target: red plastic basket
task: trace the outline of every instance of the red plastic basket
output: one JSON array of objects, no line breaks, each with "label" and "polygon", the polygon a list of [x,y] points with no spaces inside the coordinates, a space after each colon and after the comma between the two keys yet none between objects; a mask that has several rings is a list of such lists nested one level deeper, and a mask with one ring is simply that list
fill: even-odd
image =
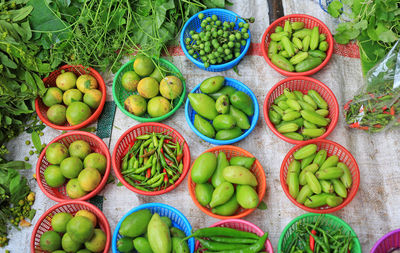
[{"label": "red plastic basket", "polygon": [[98,137],[92,133],[81,131],[72,131],[59,136],[52,140],[44,149],[41,153],[38,160],[36,167],[36,179],[40,188],[44,194],[54,201],[58,202],[62,202],[67,201],[72,199],[66,194],[66,183],[59,187],[54,188],[47,185],[44,176],[44,171],[50,164],[45,157],[45,153],[49,145],[56,142],[62,143],[68,147],[73,142],[77,140],[83,140],[89,143],[92,151],[99,153],[105,156],[107,161],[106,171],[102,177],[100,184],[92,191],[86,195],[82,197],[74,200],[87,200],[95,196],[105,186],[108,179],[110,173],[111,161],[111,157],[107,145]]},{"label": "red plastic basket", "polygon": [[38,115],[41,120],[47,125],[55,129],[62,130],[76,130],[82,128],[91,123],[95,121],[100,115],[103,109],[106,99],[106,86],[104,81],[101,75],[97,71],[92,68],[88,67],[84,67],[81,65],[74,66],[70,65],[64,65],[57,70],[53,71],[49,76],[43,79],[44,85],[47,87],[57,87],[55,82],[58,75],[60,75],[62,70],[69,72],[74,72],[78,76],[85,74],[89,74],[95,78],[98,84],[98,88],[101,92],[102,96],[100,104],[97,109],[93,110],[92,108],[92,115],[86,120],[79,124],[71,126],[68,122],[64,125],[58,125],[51,123],[47,117],[47,113],[48,107],[44,105],[40,97],[36,98],[35,103],[35,108]]},{"label": "red plastic basket", "polygon": [[[196,198],[195,193],[195,189],[196,183],[193,182],[189,172],[188,182],[188,186],[190,195],[193,201],[198,208],[206,214],[214,218],[221,219],[236,219],[244,217],[248,215],[253,212],[255,208],[251,209],[247,209],[239,208],[235,215],[229,216],[224,216],[215,214],[211,212],[211,210],[201,205]],[[221,152],[225,153],[228,160],[232,157],[239,156],[254,157],[251,153],[239,147],[234,146],[230,145],[224,145],[211,148],[202,153],[210,152],[216,155]],[[258,196],[260,203],[265,195],[266,189],[266,178],[264,170],[257,158],[251,168],[252,173],[256,176],[258,183],[256,191],[257,191]],[[190,169],[192,170],[193,163]]]},{"label": "red plastic basket", "polygon": [[[280,18],[275,21],[268,27],[263,35],[262,40],[260,46],[263,53],[264,58],[270,66],[281,74],[287,76],[304,76],[313,75],[324,67],[329,61],[333,53],[334,41],[331,33],[329,29],[323,22],[316,18],[308,15],[302,14],[292,14]],[[275,30],[278,25],[283,27],[286,20],[290,20],[292,22],[305,22],[305,28],[312,28],[315,26],[319,26],[319,34],[324,33],[326,36],[326,40],[329,45],[329,47],[326,53],[327,55],[324,61],[320,65],[313,69],[305,72],[292,72],[286,71],[274,65],[268,57],[268,49],[270,41],[270,36]]]},{"label": "red plastic basket", "polygon": [[321,96],[328,104],[329,113],[328,117],[331,121],[327,128],[325,133],[319,137],[314,139],[313,140],[326,138],[334,129],[338,121],[339,113],[339,106],[336,98],[333,92],[324,84],[318,80],[309,77],[303,76],[298,77],[290,77],[282,80],[272,87],[268,93],[266,97],[264,102],[263,109],[264,118],[268,126],[273,132],[276,135],[283,140],[290,143],[295,144],[301,144],[305,142],[291,139],[278,132],[273,123],[270,121],[268,112],[275,99],[282,94],[285,88],[289,88],[291,90],[297,90],[302,92],[306,94],[308,90],[313,89],[317,91]]},{"label": "red plastic basket", "polygon": [[[238,219],[226,219],[228,220],[223,220],[215,223],[208,227],[224,227],[236,229],[242,231],[251,232],[256,234],[260,236],[264,235],[264,232],[257,226],[250,222],[244,220]],[[268,238],[265,244],[265,251],[262,252],[274,253],[273,252],[273,248],[271,243]],[[201,245],[199,241],[196,241],[196,246],[195,250],[199,249]]]},{"label": "red plastic basket", "polygon": [[[118,140],[115,146],[112,157],[112,165],[115,173],[120,182],[126,187],[132,191],[139,194],[144,195],[152,196],[159,195],[166,193],[174,189],[182,182],[186,175],[189,169],[190,163],[190,152],[189,147],[183,136],[173,128],[167,125],[160,123],[153,123],[145,123],[139,124],[127,130]],[[183,147],[183,170],[181,175],[177,181],[172,185],[163,190],[155,191],[146,191],[140,190],[131,185],[126,181],[121,173],[120,169],[121,165],[121,161],[130,148],[136,141],[136,137],[150,132],[154,132],[159,133],[163,132],[171,136],[172,136],[172,141],[176,142],[177,140]]]},{"label": "red plastic basket", "polygon": [[31,240],[31,253],[46,252],[40,249],[40,238],[43,233],[47,231],[52,230],[51,224],[51,220],[53,216],[57,213],[63,212],[70,213],[73,215],[80,210],[87,210],[91,212],[96,215],[98,227],[105,232],[107,240],[105,248],[103,252],[105,253],[109,250],[111,242],[111,233],[109,224],[105,216],[98,208],[91,204],[83,201],[67,201],[69,202],[60,203],[53,206],[49,209],[40,217],[35,226],[32,233]]},{"label": "red plastic basket", "polygon": [[[337,211],[341,209],[350,203],[355,196],[358,190],[360,182],[360,175],[359,168],[356,161],[349,151],[342,146],[335,142],[328,140],[311,140],[299,145],[297,145],[291,149],[285,157],[283,161],[281,166],[280,177],[281,185],[285,193],[290,200],[297,206],[306,211],[314,213],[331,213]],[[302,147],[309,144],[316,144],[319,150],[324,148],[327,152],[328,156],[336,155],[339,157],[339,161],[347,165],[352,174],[352,178],[353,182],[346,199],[344,199],[343,203],[336,207],[332,208],[328,206],[324,206],[319,208],[310,208],[303,205],[299,203],[289,194],[289,190],[286,182],[286,178],[289,164],[293,161],[293,153],[300,149]]]}]

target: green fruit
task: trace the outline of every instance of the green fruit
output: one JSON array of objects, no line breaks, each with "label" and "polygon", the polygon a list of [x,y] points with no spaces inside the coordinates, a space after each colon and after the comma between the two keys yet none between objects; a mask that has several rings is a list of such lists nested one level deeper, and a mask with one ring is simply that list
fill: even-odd
[{"label": "green fruit", "polygon": [[98,170],[102,175],[105,173],[107,165],[107,160],[105,156],[99,153],[92,153],[85,157],[85,158],[83,162],[84,168],[94,168]]},{"label": "green fruit", "polygon": [[235,156],[237,157],[232,157],[229,162],[231,166],[232,165],[242,166],[248,169],[250,169],[252,166],[255,160],[255,157],[249,157],[239,156]]},{"label": "green fruit", "polygon": [[161,216],[163,217],[160,217],[162,221],[166,223],[169,228],[173,227],[172,226],[172,222],[170,218],[166,216]]},{"label": "green fruit", "polygon": [[188,245],[186,241],[176,237],[172,237],[172,248],[173,248],[172,252],[177,253],[189,253],[190,251]]},{"label": "green fruit", "polygon": [[207,119],[212,120],[219,114],[216,110],[215,105],[215,101],[209,96],[205,94],[199,93],[189,93],[188,97],[190,102],[190,104],[195,111],[201,116]]},{"label": "green fruit", "polygon": [[229,182],[224,182],[215,188],[215,189],[212,194],[212,199],[210,203],[210,207],[212,207],[212,208],[223,204],[230,200],[234,193],[234,189],[233,185]]},{"label": "green fruit", "polygon": [[227,166],[223,171],[223,175],[225,180],[232,183],[237,184],[246,184],[252,186],[257,186],[258,184],[257,179],[253,173],[249,170],[241,166]]},{"label": "green fruit", "polygon": [[150,77],[152,77],[158,81],[159,83],[163,79],[166,74],[165,69],[161,69],[162,67],[158,68],[155,68],[153,72],[150,75]]},{"label": "green fruit", "polygon": [[83,101],[91,108],[93,109],[97,109],[101,102],[102,97],[102,93],[100,90],[96,89],[92,89],[88,91],[87,91],[83,97]]},{"label": "green fruit", "polygon": [[225,95],[227,95],[229,97],[233,95],[237,90],[233,87],[231,86],[227,86],[227,85],[225,86],[218,91],[214,93],[208,95],[210,96],[214,99],[217,100],[220,96]]},{"label": "green fruit", "polygon": [[222,205],[216,207],[211,210],[212,212],[213,213],[219,215],[228,216],[232,215],[236,212],[239,207],[239,205],[236,198],[236,195],[233,195],[231,199]]},{"label": "green fruit", "polygon": [[79,250],[75,253],[93,253],[87,249],[80,249],[82,250]]},{"label": "green fruit", "polygon": [[82,160],[84,160],[86,156],[90,154],[91,150],[90,144],[87,142],[83,140],[77,140],[70,144],[69,149],[68,147],[69,152],[72,157],[78,157]]},{"label": "green fruit", "polygon": [[93,252],[102,252],[105,248],[107,240],[106,234],[100,229],[96,229],[98,228],[94,229],[94,233],[92,237],[87,241],[84,244],[87,249]]},{"label": "green fruit", "polygon": [[206,152],[202,154],[195,160],[195,161],[192,166],[191,173],[190,175],[192,179],[196,184],[205,183],[210,179],[214,172],[216,168],[217,162],[216,156],[212,153],[210,152]]},{"label": "green fruit", "polygon": [[194,123],[194,127],[202,134],[210,138],[214,138],[215,136],[215,130],[211,123],[206,120],[197,114],[195,114]]},{"label": "green fruit", "polygon": [[68,157],[61,162],[60,167],[61,171],[64,176],[64,177],[69,178],[69,179],[78,177],[79,173],[81,172],[83,168],[83,164],[81,160],[77,157]]},{"label": "green fruit", "polygon": [[54,231],[61,233],[65,233],[67,224],[73,217],[70,213],[69,213],[59,212],[61,213],[57,213],[52,217],[51,221],[51,225]]},{"label": "green fruit", "polygon": [[136,91],[137,89],[138,84],[140,80],[140,78],[138,74],[137,74],[133,71],[128,71],[124,73],[121,79],[121,81],[123,88],[127,91]]},{"label": "green fruit", "polygon": [[47,231],[43,233],[40,238],[40,247],[42,250],[49,251],[54,251],[60,249],[61,249],[61,238],[59,234],[57,232],[53,231]]},{"label": "green fruit", "polygon": [[195,189],[195,194],[196,198],[201,205],[203,206],[207,206],[210,202],[211,201],[214,189],[212,185],[208,183],[204,183],[206,184],[196,184]]},{"label": "green fruit", "polygon": [[73,102],[82,101],[82,97],[83,97],[82,93],[77,89],[71,89],[64,92],[62,99],[64,104],[68,106],[69,105]]},{"label": "green fruit", "polygon": [[226,181],[223,177],[223,169],[228,166],[229,166],[229,162],[226,157],[226,154],[223,152],[219,152],[217,158],[217,167],[211,179],[212,185],[215,187]]},{"label": "green fruit", "polygon": [[137,90],[140,96],[141,96],[148,99],[155,97],[159,92],[159,83],[154,78],[150,77],[145,77],[139,81],[137,88]]},{"label": "green fruit", "polygon": [[238,202],[241,207],[249,209],[256,208],[259,202],[258,194],[257,193],[254,189],[254,188],[248,185],[238,185],[236,189],[236,193],[237,199]]},{"label": "green fruit", "polygon": [[44,177],[47,184],[48,185],[51,187],[58,187],[64,184],[66,179],[65,178],[62,173],[59,166],[55,165],[50,165],[45,169],[44,173]]},{"label": "green fruit", "polygon": [[96,89],[98,88],[98,84],[96,79],[93,76],[85,74],[86,75],[83,75],[79,76],[76,82],[76,85],[79,90],[83,93],[85,93],[92,89]]},{"label": "green fruit", "polygon": [[138,253],[153,253],[153,252],[148,240],[146,238],[142,237],[138,237],[134,239],[133,242],[134,247]]},{"label": "green fruit", "polygon": [[122,253],[130,253],[134,248],[133,242],[132,238],[127,237],[123,237],[117,241],[117,250]]},{"label": "green fruit", "polygon": [[47,111],[46,114],[48,119],[53,123],[57,125],[64,125],[66,121],[66,110],[67,110],[65,106],[60,104],[54,104],[56,105],[52,105]]},{"label": "green fruit", "polygon": [[236,125],[236,121],[234,117],[230,115],[222,114],[223,115],[218,115],[213,121],[213,125],[216,131],[223,130],[231,129],[235,127]]},{"label": "green fruit", "polygon": [[56,77],[56,86],[62,90],[65,91],[74,88],[76,84],[77,79],[76,75],[72,72],[65,72]]},{"label": "green fruit", "polygon": [[70,235],[71,239],[77,242],[83,243],[89,240],[93,236],[94,232],[94,227],[92,222],[88,218],[81,216],[77,216],[73,218],[72,218],[67,225],[67,233]]},{"label": "green fruit", "polygon": [[204,93],[214,93],[221,89],[223,87],[225,80],[226,79],[222,76],[213,76],[215,77],[211,77],[203,81],[200,85],[200,90]]},{"label": "green fruit", "polygon": [[98,170],[94,168],[84,168],[79,174],[78,179],[80,186],[84,191],[88,191],[88,192],[93,190],[99,185],[101,180],[101,176]]},{"label": "green fruit", "polygon": [[42,99],[42,101],[47,107],[51,107],[52,105],[59,104],[62,102],[63,98],[63,93],[60,88],[55,87],[52,87],[48,88],[45,94]]},{"label": "green fruit", "polygon": [[251,125],[250,124],[249,120],[246,114],[240,110],[234,107],[235,106],[230,106],[229,115],[233,116],[235,118],[237,126],[242,129],[249,129]]},{"label": "green fruit", "polygon": [[132,237],[136,237],[143,234],[147,231],[147,227],[152,216],[151,211],[147,209],[143,209],[138,211],[131,214],[125,218],[121,224],[121,226],[119,232],[122,236]]},{"label": "green fruit", "polygon": [[168,99],[175,99],[179,97],[181,95],[183,88],[182,82],[178,77],[174,76],[167,76],[161,80],[159,89],[162,96]]},{"label": "green fruit", "polygon": [[54,164],[60,164],[63,160],[69,156],[68,150],[66,146],[65,145],[61,143],[56,142],[49,145],[46,150],[46,158],[49,163]]},{"label": "green fruit", "polygon": [[72,102],[68,107],[66,111],[66,118],[69,124],[72,125],[76,125],[81,123],[88,119],[91,115],[91,111],[88,105],[82,102]]},{"label": "green fruit", "polygon": [[237,91],[230,97],[230,101],[232,105],[238,109],[242,110],[244,112],[249,116],[252,116],[254,113],[254,107],[253,102],[249,95],[241,91]]},{"label": "green fruit", "polygon": [[79,250],[82,247],[82,243],[81,242],[77,242],[73,240],[72,240],[71,236],[67,233],[65,233],[62,238],[62,247],[64,251],[69,252],[75,252]]},{"label": "green fruit", "polygon": [[186,235],[183,231],[176,227],[171,227],[170,230],[171,237],[184,238],[186,237]]},{"label": "green fruit", "polygon": [[221,114],[225,114],[229,112],[229,97],[226,95],[221,95],[216,101],[216,108],[217,112]]},{"label": "green fruit", "polygon": [[231,129],[229,129],[221,130],[216,133],[216,138],[214,139],[221,140],[230,140],[238,137],[242,135],[242,131],[239,127],[235,127]]},{"label": "green fruit", "polygon": [[154,213],[148,225],[147,231],[148,233],[148,239],[150,246],[153,251],[153,252],[162,253],[170,253],[172,248],[172,244],[169,230],[167,225],[161,220],[159,215],[158,213]]},{"label": "green fruit", "polygon": [[146,76],[150,75],[153,71],[155,66],[151,58],[147,57],[143,55],[138,55],[140,56],[137,56],[133,64],[134,71],[139,75],[142,76]]},{"label": "green fruit", "polygon": [[66,186],[66,192],[68,196],[72,199],[76,199],[84,196],[87,194],[80,186],[78,179],[74,178],[69,180]]},{"label": "green fruit", "polygon": [[[51,252],[53,253],[68,253],[66,251],[62,250],[57,250],[55,251]],[[82,252],[78,251],[77,253],[82,253]],[[86,253],[84,251],[83,253]],[[89,253],[90,253],[90,252],[89,251]]]},{"label": "green fruit", "polygon": [[124,108],[129,112],[137,116],[141,116],[145,114],[147,107],[147,103],[145,99],[139,95],[134,94],[134,95],[129,96],[124,102]]},{"label": "green fruit", "polygon": [[82,216],[88,218],[92,222],[94,227],[96,227],[97,223],[97,219],[96,215],[95,215],[91,212],[87,210],[81,209],[83,210],[79,210],[75,215],[75,217],[80,216]]},{"label": "green fruit", "polygon": [[154,118],[156,117],[160,117],[168,113],[171,109],[171,105],[170,101],[163,97],[159,96],[153,98],[148,102],[147,109],[147,110],[150,116]]}]

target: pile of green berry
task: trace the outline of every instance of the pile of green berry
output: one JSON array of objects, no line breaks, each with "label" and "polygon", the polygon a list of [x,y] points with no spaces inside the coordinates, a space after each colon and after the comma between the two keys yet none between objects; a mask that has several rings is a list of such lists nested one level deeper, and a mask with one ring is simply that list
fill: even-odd
[{"label": "pile of green berry", "polygon": [[254,23],[254,18],[245,19],[245,22],[239,22],[237,28],[235,22],[228,22],[226,21],[222,22],[215,14],[210,17],[206,17],[202,12],[197,16],[201,21],[201,30],[199,33],[194,30],[189,31],[191,36],[185,39],[186,48],[188,52],[193,58],[201,60],[207,69],[210,65],[222,64],[233,60],[234,59],[239,57],[241,53],[241,47],[246,45],[247,41],[246,41],[250,36],[248,31],[249,27],[249,23]]}]

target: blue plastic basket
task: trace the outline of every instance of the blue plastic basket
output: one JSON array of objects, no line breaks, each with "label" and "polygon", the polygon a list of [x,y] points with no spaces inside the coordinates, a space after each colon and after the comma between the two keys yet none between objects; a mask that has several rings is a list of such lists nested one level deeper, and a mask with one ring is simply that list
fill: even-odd
[{"label": "blue plastic basket", "polygon": [[319,4],[322,10],[323,10],[327,13],[328,13],[327,9],[330,3],[334,1],[332,0],[319,0]]},{"label": "blue plastic basket", "polygon": [[[202,139],[206,141],[215,145],[226,145],[234,143],[239,141],[243,139],[251,133],[255,127],[257,123],[259,116],[259,107],[256,96],[254,94],[246,85],[239,81],[234,79],[225,77],[225,85],[233,87],[239,91],[243,91],[244,92],[251,97],[254,107],[254,115],[248,118],[251,123],[250,128],[244,131],[242,135],[236,138],[229,140],[218,140],[210,138],[204,135],[197,130],[194,126],[194,118],[196,114],[195,110],[191,107],[190,102],[188,97],[185,104],[185,114],[186,120],[191,129]],[[200,88],[200,83],[190,93],[201,93]]]},{"label": "blue plastic basket", "polygon": [[[117,241],[122,237],[119,233],[120,226],[125,218],[131,214],[138,211],[143,209],[147,209],[151,211],[151,213],[157,213],[161,216],[166,216],[172,220],[172,226],[176,227],[182,230],[185,234],[187,236],[191,235],[192,228],[189,222],[185,216],[181,212],[174,208],[168,205],[160,203],[148,203],[136,207],[132,209],[124,215],[117,225],[114,231],[112,239],[112,249],[113,253],[121,253],[117,249]],[[193,253],[195,248],[195,241],[193,237],[188,240],[188,245],[191,253]]]},{"label": "blue plastic basket", "polygon": [[213,72],[218,72],[227,70],[232,68],[237,65],[247,52],[250,46],[250,42],[251,38],[250,29],[248,31],[249,37],[245,46],[241,46],[241,52],[240,56],[227,63],[215,65],[210,65],[207,69],[201,60],[193,58],[188,52],[186,48],[185,43],[186,38],[190,37],[189,31],[194,30],[197,32],[201,32],[201,22],[198,16],[201,13],[203,13],[205,17],[210,17],[215,14],[223,23],[225,21],[237,23],[235,27],[237,30],[239,22],[245,22],[239,15],[231,11],[223,9],[215,8],[213,9],[209,9],[199,12],[191,17],[184,25],[180,37],[180,42],[182,49],[184,53],[189,59],[192,62],[201,69]]}]

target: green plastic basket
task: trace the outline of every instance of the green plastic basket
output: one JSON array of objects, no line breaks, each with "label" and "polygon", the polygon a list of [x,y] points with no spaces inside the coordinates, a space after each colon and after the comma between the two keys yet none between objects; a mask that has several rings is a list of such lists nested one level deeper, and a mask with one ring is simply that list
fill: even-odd
[{"label": "green plastic basket", "polygon": [[[118,108],[126,115],[140,122],[158,122],[164,120],[174,114],[183,103],[185,97],[186,91],[186,86],[185,81],[181,73],[177,67],[170,62],[164,59],[160,58],[158,61],[159,65],[168,69],[170,74],[177,76],[182,82],[183,90],[181,96],[177,98],[172,101],[173,105],[173,109],[165,115],[158,117],[153,118],[147,113],[143,116],[137,116],[132,114],[124,108],[124,102],[126,98],[133,94],[138,94],[138,91],[133,92],[129,92],[124,89],[121,81],[123,74],[129,71],[133,71],[133,64],[136,58],[135,56],[133,59],[122,66],[118,71],[113,81],[112,91],[114,100]],[[153,60],[157,61],[154,57]]]},{"label": "green plastic basket", "polygon": [[[308,223],[316,222],[318,218],[321,214],[309,213],[298,216],[294,219],[286,226],[281,234],[278,244],[277,253],[283,253],[290,252],[289,248],[291,244],[295,237],[295,232],[297,224],[305,222]],[[333,215],[329,214],[322,214],[323,218],[321,222],[321,226],[325,229],[328,228],[335,229],[340,228],[346,232],[350,232],[352,236],[356,236],[353,240],[353,247],[350,253],[362,253],[361,246],[356,234],[352,228],[343,220]]]}]

